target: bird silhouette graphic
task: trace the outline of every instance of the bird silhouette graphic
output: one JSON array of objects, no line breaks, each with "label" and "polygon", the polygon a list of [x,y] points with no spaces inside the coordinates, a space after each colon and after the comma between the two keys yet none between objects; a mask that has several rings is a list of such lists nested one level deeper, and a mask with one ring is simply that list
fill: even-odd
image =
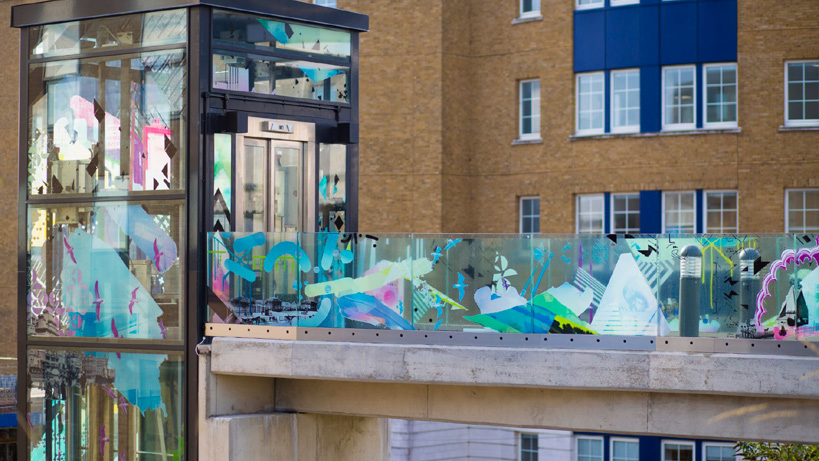
[{"label": "bird silhouette graphic", "polygon": [[98,284],[100,283],[95,280],[95,289],[94,287],[95,300],[91,303],[95,305],[97,321],[100,321],[100,310],[101,306],[104,301],[100,296]]},{"label": "bird silhouette graphic", "polygon": [[163,339],[165,339],[166,338],[167,328],[165,327],[162,319],[160,319],[159,322],[160,331]]},{"label": "bird silhouette graphic", "polygon": [[156,238],[153,244],[154,256],[153,260],[155,264],[157,269],[161,272],[160,263],[160,259],[164,254],[164,252],[159,251],[157,239]]},{"label": "bird silhouette graphic", "polygon": [[129,314],[133,315],[133,307],[134,305],[139,303],[139,302],[136,297],[136,295],[139,289],[139,287],[138,287],[133,290],[131,294],[131,298],[128,305]]},{"label": "bird silhouette graphic", "polygon": [[127,414],[128,410],[128,404],[124,397],[120,396],[118,406],[120,410],[123,414]]},{"label": "bird silhouette graphic", "polygon": [[101,457],[104,453],[106,443],[110,442],[110,439],[106,437],[105,429],[106,427],[107,426],[103,425],[100,430],[100,435],[99,439],[100,443],[100,451]]},{"label": "bird silhouette graphic", "polygon": [[101,387],[104,391],[108,395],[115,400],[117,399],[117,397],[115,393],[113,388],[110,388],[104,385],[101,386]]},{"label": "bird silhouette graphic", "polygon": [[69,255],[71,259],[74,264],[77,264],[77,262],[74,255],[74,248],[71,246],[69,244],[66,236],[63,236],[63,240],[64,246],[66,249],[67,254]]},{"label": "bird silhouette graphic", "polygon": [[459,302],[463,301],[464,293],[464,288],[468,287],[468,285],[464,283],[464,277],[459,271],[458,276],[458,282],[452,286],[456,289],[458,290],[459,298]]}]

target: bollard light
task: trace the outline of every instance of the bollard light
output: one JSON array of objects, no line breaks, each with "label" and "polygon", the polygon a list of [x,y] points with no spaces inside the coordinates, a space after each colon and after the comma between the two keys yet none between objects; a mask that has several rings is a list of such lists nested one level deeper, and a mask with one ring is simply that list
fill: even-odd
[{"label": "bollard light", "polygon": [[680,312],[679,317],[679,331],[681,337],[699,337],[699,313],[700,293],[702,270],[702,250],[696,245],[688,245],[681,250],[680,257],[680,282],[679,305]]}]

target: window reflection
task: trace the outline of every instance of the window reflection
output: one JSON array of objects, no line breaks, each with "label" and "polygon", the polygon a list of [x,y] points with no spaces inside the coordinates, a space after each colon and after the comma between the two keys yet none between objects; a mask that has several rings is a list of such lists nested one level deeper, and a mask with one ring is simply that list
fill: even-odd
[{"label": "window reflection", "polygon": [[28,373],[29,379],[27,420],[29,439],[30,459],[67,460],[96,459],[162,460],[184,459],[183,406],[182,396],[184,369],[181,354],[160,354],[72,351],[48,349],[29,349],[28,354]]},{"label": "window reflection", "polygon": [[183,315],[182,302],[184,214],[182,201],[158,202],[107,202],[95,204],[65,204],[29,208],[28,280],[29,284],[27,332],[31,335],[70,338],[78,337],[107,338],[114,341],[125,339],[180,341],[182,337]]},{"label": "window reflection", "polygon": [[30,65],[29,134],[29,195],[54,194],[122,195],[127,191],[139,192],[180,190],[184,188],[185,98],[185,53],[181,51],[131,54],[112,58],[75,59]]}]

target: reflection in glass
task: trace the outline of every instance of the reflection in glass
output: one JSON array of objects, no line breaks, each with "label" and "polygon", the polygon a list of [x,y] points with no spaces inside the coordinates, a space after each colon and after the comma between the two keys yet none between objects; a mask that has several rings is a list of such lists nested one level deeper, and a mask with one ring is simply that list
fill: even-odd
[{"label": "reflection in glass", "polygon": [[95,204],[62,204],[31,206],[28,211],[28,334],[34,336],[159,340],[181,341],[183,321],[182,286],[185,219],[182,201],[161,202],[103,202]]},{"label": "reflection in glass", "polygon": [[130,54],[117,57],[76,59],[30,65],[29,81],[28,188],[30,195],[51,194],[122,195],[127,192],[182,190],[184,186],[186,63],[183,50]]},{"label": "reflection in glass", "polygon": [[28,423],[30,460],[82,460],[87,459],[126,460],[184,460],[183,399],[184,368],[181,355],[164,354],[97,352],[45,349],[30,349],[27,354],[29,387],[26,418]]},{"label": "reflection in glass", "polygon": [[185,43],[187,20],[185,9],[164,11],[155,11],[142,14],[125,15],[94,19],[36,26],[30,29],[30,50],[33,58],[61,56],[115,49],[124,49]]},{"label": "reflection in glass", "polygon": [[311,55],[339,57],[349,59],[351,55],[351,32],[290,22],[262,18],[250,15],[219,10],[214,10],[213,17],[213,38],[216,43],[222,43],[269,51],[284,50]]},{"label": "reflection in glass", "polygon": [[231,227],[232,197],[232,138],[230,134],[215,133],[214,136],[214,194],[213,198],[214,208],[214,215],[213,230],[218,232],[225,231],[230,231]]},{"label": "reflection in glass", "polygon": [[319,155],[319,178],[318,189],[319,205],[318,222],[320,231],[339,232],[344,232],[346,220],[345,206],[346,202],[346,145],[321,144]]},{"label": "reflection in glass", "polygon": [[301,149],[287,147],[273,146],[273,156],[275,164],[274,197],[274,231],[293,232],[298,231],[299,223],[299,185],[301,154]]},{"label": "reflection in glass", "polygon": [[334,102],[349,102],[348,83],[349,67],[336,66],[305,61],[296,61],[273,58],[263,58],[259,56],[245,56],[214,54],[213,84],[215,89],[220,89]]}]

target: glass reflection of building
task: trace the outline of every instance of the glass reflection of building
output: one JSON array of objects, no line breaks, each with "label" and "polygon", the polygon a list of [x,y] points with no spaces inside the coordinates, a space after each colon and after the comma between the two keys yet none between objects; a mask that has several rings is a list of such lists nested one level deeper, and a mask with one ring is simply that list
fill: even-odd
[{"label": "glass reflection of building", "polygon": [[21,29],[20,215],[19,302],[19,376],[27,378],[18,391],[19,451],[31,460],[196,460],[195,445],[197,363],[194,348],[201,338],[206,311],[206,233],[212,231],[312,232],[356,230],[357,154],[357,89],[358,33],[367,29],[368,17],[289,0],[273,2],[260,12],[253,1],[223,2],[228,9],[213,7],[214,2],[164,2],[158,12],[129,1],[113,6],[75,0],[16,6],[12,25]]}]

